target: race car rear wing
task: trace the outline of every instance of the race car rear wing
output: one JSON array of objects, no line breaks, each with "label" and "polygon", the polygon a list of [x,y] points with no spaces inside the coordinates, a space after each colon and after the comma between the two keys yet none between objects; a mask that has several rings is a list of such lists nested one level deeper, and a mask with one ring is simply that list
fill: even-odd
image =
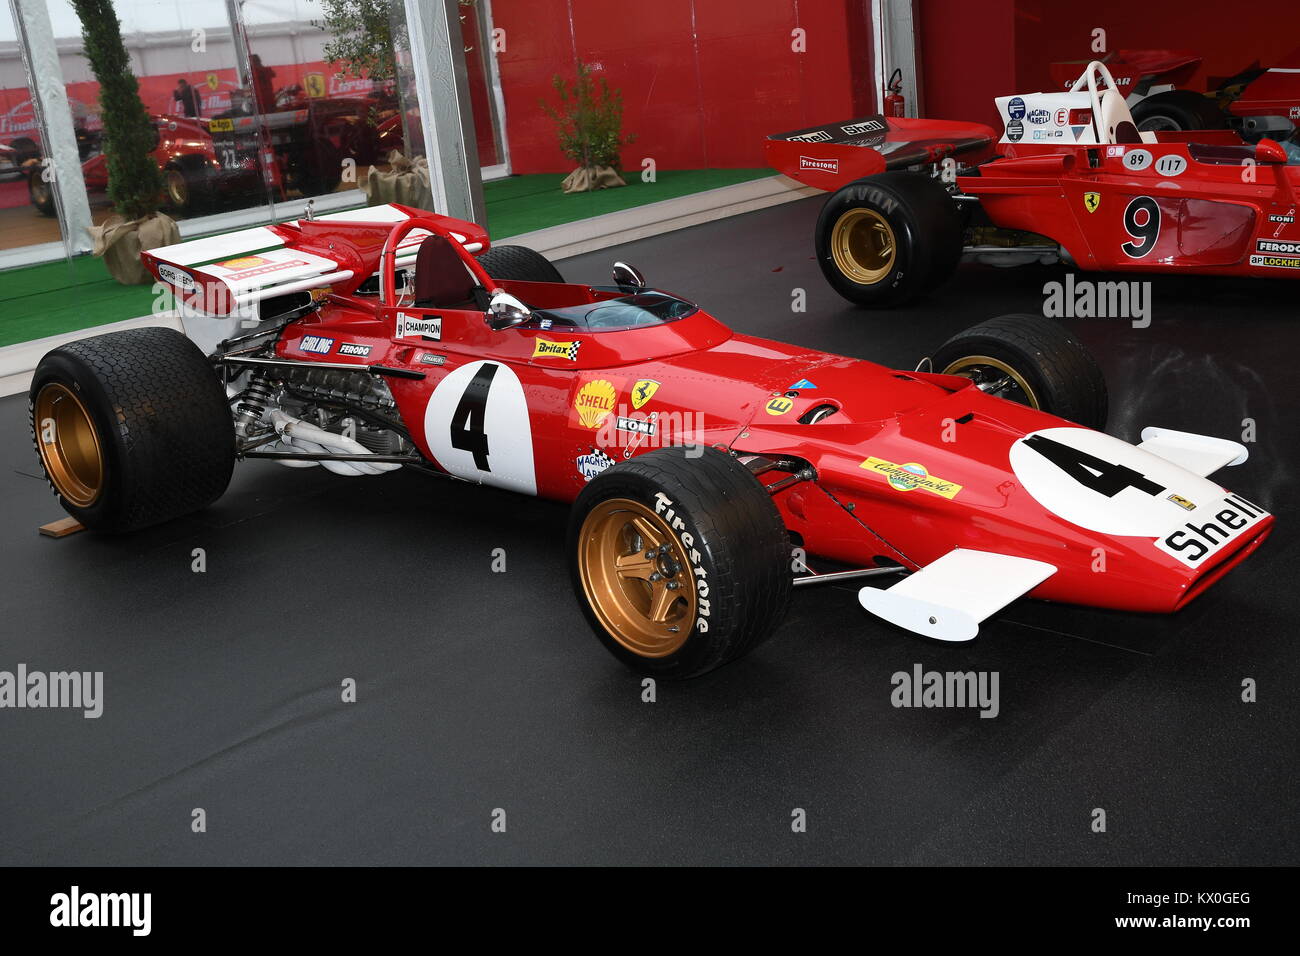
[{"label": "race car rear wing", "polygon": [[997,136],[991,128],[982,124],[935,120],[875,116],[769,136],[765,144],[765,157],[769,166],[799,182],[822,189],[833,190],[855,180],[881,172],[937,163],[949,156],[966,155],[973,161],[984,157],[970,154],[990,153]]},{"label": "race car rear wing", "polygon": [[[394,226],[416,216],[429,218],[448,229],[450,236],[473,254],[488,248],[487,232],[477,225],[395,204],[389,204],[249,229],[148,250],[142,253],[143,264],[163,283],[171,287],[189,310],[219,317],[271,297],[318,290],[349,294],[377,272],[380,251]],[[411,266],[428,231],[414,228],[398,246],[394,268]]]}]

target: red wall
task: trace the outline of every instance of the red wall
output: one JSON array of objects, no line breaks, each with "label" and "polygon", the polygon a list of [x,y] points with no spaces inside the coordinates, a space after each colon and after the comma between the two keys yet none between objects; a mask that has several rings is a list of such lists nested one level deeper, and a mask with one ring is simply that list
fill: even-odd
[{"label": "red wall", "polygon": [[[622,152],[624,168],[638,170],[643,157],[653,157],[659,169],[763,167],[762,141],[768,134],[853,116],[862,99],[863,77],[870,77],[870,51],[862,43],[861,0],[664,0],[642,4],[611,4],[605,0],[495,0],[492,6],[493,26],[506,30],[506,50],[498,55],[512,168],[515,173],[566,172],[574,165],[559,152],[553,123],[540,108],[539,101],[556,102],[551,78],[558,73],[572,80],[577,58],[596,68],[624,97],[624,131],[638,138]],[[807,32],[807,53],[791,51],[791,32],[798,26]]]}]

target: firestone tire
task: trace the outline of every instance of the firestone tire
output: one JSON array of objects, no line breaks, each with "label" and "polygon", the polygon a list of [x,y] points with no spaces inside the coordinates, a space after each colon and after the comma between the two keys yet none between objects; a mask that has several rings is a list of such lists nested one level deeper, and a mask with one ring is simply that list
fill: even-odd
[{"label": "firestone tire", "polygon": [[31,387],[29,408],[33,439],[45,474],[64,509],[92,531],[115,533],[135,531],[199,510],[221,497],[230,482],[235,456],[234,428],[224,389],[203,353],[181,333],[171,329],[144,328],[106,334],[76,341],[50,351],[38,364]]},{"label": "firestone tire", "polygon": [[683,679],[698,676],[747,654],[771,635],[785,615],[792,588],[791,549],[786,529],[767,491],[745,466],[726,453],[705,447],[701,457],[691,457],[685,447],[657,449],[597,474],[574,503],[568,535],[572,582],[583,611],[600,641],[621,661],[638,673],[664,679]]},{"label": "firestone tire", "polygon": [[941,183],[924,173],[886,172],[849,183],[830,196],[820,213],[815,234],[816,258],[828,282],[842,297],[859,306],[877,308],[902,305],[940,286],[949,278],[959,262],[964,242],[965,221],[962,211]]},{"label": "firestone tire", "polygon": [[1172,90],[1146,98],[1135,105],[1131,111],[1135,124],[1140,131],[1176,131],[1225,129],[1227,125],[1226,118],[1213,101],[1193,91],[1185,90]]},{"label": "firestone tire", "polygon": [[963,375],[979,382],[984,377],[1008,376],[1014,380],[1013,394],[1031,399],[1022,403],[1084,426],[1099,430],[1104,429],[1108,414],[1108,395],[1104,376],[1091,353],[1062,326],[1044,317],[1025,314],[1012,314],[991,319],[961,332],[949,339],[932,357],[933,370],[938,373]]}]

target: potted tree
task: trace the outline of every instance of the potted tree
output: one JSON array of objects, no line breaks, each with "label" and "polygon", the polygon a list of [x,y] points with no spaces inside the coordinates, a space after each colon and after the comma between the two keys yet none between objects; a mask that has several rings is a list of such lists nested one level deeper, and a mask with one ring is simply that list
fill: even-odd
[{"label": "potted tree", "polygon": [[137,79],[132,69],[112,0],[71,0],[82,24],[84,52],[100,88],[99,102],[108,179],[108,195],[116,213],[102,225],[91,227],[95,255],[102,257],[111,275],[122,284],[141,284],[153,281],[140,261],[139,251],[179,241],[179,231],[173,220],[158,212],[163,185],[162,175],[152,154],[157,142],[157,130],[140,97]]},{"label": "potted tree", "polygon": [[594,77],[591,68],[579,60],[576,78],[570,87],[560,75],[553,76],[553,85],[559,97],[559,109],[542,101],[542,107],[556,124],[561,152],[579,165],[562,182],[562,191],[566,193],[591,191],[627,185],[621,176],[621,147],[634,141],[634,136],[622,137],[622,93],[611,89],[604,76]]}]

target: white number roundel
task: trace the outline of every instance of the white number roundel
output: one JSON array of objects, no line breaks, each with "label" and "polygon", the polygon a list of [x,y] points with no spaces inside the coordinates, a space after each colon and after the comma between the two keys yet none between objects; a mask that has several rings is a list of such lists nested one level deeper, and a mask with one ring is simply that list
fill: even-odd
[{"label": "white number roundel", "polygon": [[424,422],[425,436],[433,456],[444,469],[457,477],[530,495],[537,494],[533,446],[527,400],[521,383],[513,369],[501,362],[475,361],[453,370],[437,384],[428,402]]},{"label": "white number roundel", "polygon": [[1023,488],[1050,513],[1091,531],[1111,535],[1157,537],[1187,519],[1188,511],[1173,498],[1194,504],[1211,505],[1225,494],[1218,485],[1175,464],[1114,437],[1082,427],[1056,427],[1033,432],[1011,444],[1010,465]]}]

